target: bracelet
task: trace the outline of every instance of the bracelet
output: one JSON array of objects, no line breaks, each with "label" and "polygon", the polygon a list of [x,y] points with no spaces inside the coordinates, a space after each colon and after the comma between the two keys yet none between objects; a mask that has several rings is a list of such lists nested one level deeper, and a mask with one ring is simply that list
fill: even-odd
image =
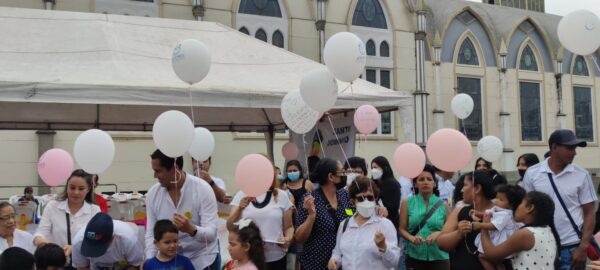
[{"label": "bracelet", "polygon": [[469,223],[471,224],[471,231],[474,231],[474,222]]}]

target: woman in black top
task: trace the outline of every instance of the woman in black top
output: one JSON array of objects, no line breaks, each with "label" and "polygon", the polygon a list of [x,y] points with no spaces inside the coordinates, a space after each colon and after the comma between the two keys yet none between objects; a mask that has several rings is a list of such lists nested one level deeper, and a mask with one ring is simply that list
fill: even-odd
[{"label": "woman in black top", "polygon": [[285,170],[286,176],[283,182],[287,187],[290,192],[293,196],[294,200],[294,205],[297,209],[302,206],[302,199],[305,194],[313,190],[313,185],[311,181],[307,181],[304,176],[303,169],[301,163],[297,160],[291,160],[286,163]]},{"label": "woman in black top", "polygon": [[371,165],[372,170],[371,174],[378,186],[380,190],[380,197],[383,204],[388,209],[388,214],[387,218],[393,223],[398,233],[399,223],[399,212],[401,197],[401,186],[394,176],[391,166],[387,159],[381,155],[372,160]]},{"label": "woman in black top", "polygon": [[[478,258],[479,255],[474,241],[479,231],[472,231],[472,225],[473,219],[471,213],[472,210],[483,212],[494,207],[492,200],[495,196],[494,185],[489,173],[484,171],[474,171],[476,172],[464,174],[459,181],[464,181],[464,187],[462,188],[463,200],[466,206],[454,209],[447,221],[438,239],[438,244],[441,249],[449,252],[451,265],[451,270],[461,270],[465,269],[474,270],[484,270]],[[510,260],[505,260],[503,264],[505,265],[505,269],[513,269]]]}]

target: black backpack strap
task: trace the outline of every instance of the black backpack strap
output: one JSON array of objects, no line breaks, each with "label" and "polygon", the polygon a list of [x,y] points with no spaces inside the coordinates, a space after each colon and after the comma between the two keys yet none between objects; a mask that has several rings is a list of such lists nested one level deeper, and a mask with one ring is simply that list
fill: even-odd
[{"label": "black backpack strap", "polygon": [[558,199],[572,226],[575,231],[580,239],[582,238],[582,233],[574,221],[574,220],[567,208],[555,184],[554,180],[552,176],[552,173],[548,172],[547,174],[551,184],[556,196]]},{"label": "black backpack strap", "polygon": [[342,232],[342,234],[346,231],[349,221],[352,217],[348,217],[350,218],[345,219],[343,223]]},{"label": "black backpack strap", "polygon": [[441,200],[439,200],[427,213],[418,226],[411,231],[410,234],[412,235],[416,235],[426,223],[428,220],[438,208],[442,205],[443,201]]}]

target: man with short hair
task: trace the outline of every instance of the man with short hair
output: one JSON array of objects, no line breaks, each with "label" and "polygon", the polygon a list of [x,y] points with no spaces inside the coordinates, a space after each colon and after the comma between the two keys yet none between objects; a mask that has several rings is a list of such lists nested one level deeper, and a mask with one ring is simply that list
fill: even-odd
[{"label": "man with short hair", "polygon": [[200,162],[192,158],[192,163],[193,171],[195,176],[206,181],[211,187],[213,191],[218,202],[229,204],[231,201],[231,196],[226,196],[226,184],[222,179],[209,174],[209,171],[212,164],[212,157],[209,157],[207,160]]},{"label": "man with short hair", "polygon": [[114,220],[105,213],[97,213],[89,222],[84,230],[80,230],[73,239],[72,260],[73,267],[80,270],[87,269],[99,269],[130,270],[139,269],[144,260],[143,253],[139,246],[139,242],[135,230],[125,222]]},{"label": "man with short hair", "polygon": [[[217,244],[217,234],[218,222],[216,198],[210,185],[197,177],[186,173],[182,170],[183,164],[183,157],[171,158],[163,154],[160,150],[156,150],[151,156],[151,165],[158,182],[148,191],[146,199],[147,223],[147,228],[153,228],[157,220],[166,219],[172,220],[174,224],[180,232],[179,237],[179,253],[189,258],[196,270],[218,270],[221,266],[217,262],[218,249]],[[154,242],[153,230],[148,229],[145,236],[146,240],[146,258],[153,258],[157,252]]]},{"label": "man with short hair", "polygon": [[[554,223],[560,238],[561,248],[560,253],[561,265],[560,270],[578,269],[584,269],[587,256],[587,249],[590,243],[595,222],[594,215],[594,205],[597,200],[590,173],[582,167],[572,163],[576,154],[576,147],[587,147],[587,142],[577,139],[572,130],[560,129],[553,132],[548,140],[551,153],[549,158],[527,169],[523,179],[523,187],[528,191],[541,191],[552,197],[555,205]],[[572,225],[567,212],[571,215],[577,229]],[[557,191],[567,210],[565,211],[559,198]]]}]

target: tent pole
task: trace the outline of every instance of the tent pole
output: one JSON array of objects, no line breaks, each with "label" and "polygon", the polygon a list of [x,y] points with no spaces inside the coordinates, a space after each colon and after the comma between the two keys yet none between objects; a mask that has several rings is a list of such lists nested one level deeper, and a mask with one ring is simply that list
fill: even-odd
[{"label": "tent pole", "polygon": [[275,164],[274,153],[274,129],[273,125],[269,125],[268,129],[269,130],[264,133],[266,142],[267,144],[267,153],[273,164]]}]

